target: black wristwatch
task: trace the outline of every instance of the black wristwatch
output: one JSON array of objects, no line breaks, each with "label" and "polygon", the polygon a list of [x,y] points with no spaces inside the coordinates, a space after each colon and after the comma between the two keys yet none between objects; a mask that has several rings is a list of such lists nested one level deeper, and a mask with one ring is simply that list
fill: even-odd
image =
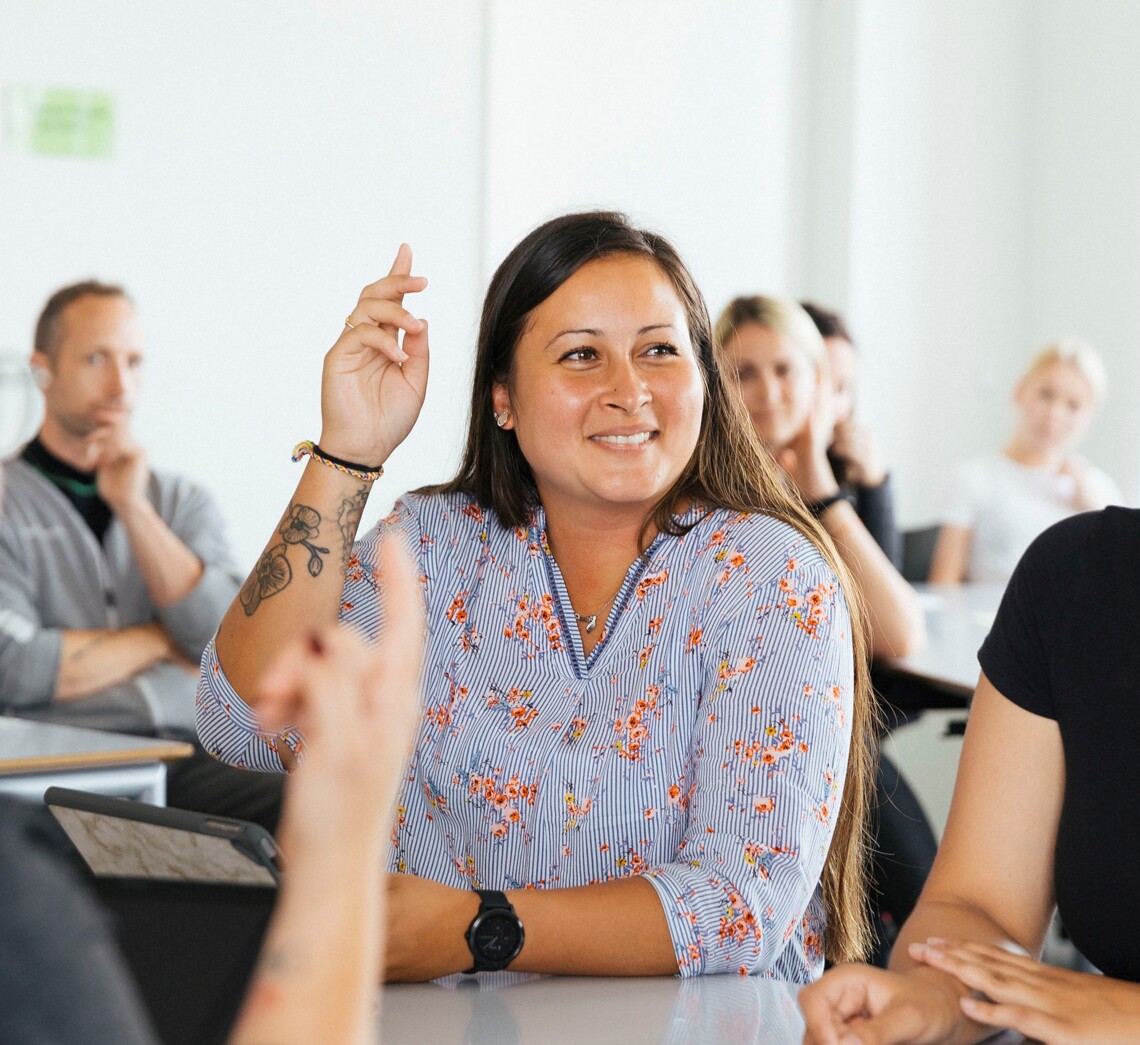
[{"label": "black wristwatch", "polygon": [[480,898],[480,907],[466,932],[466,941],[474,960],[472,968],[464,971],[468,974],[505,969],[521,952],[524,941],[524,929],[521,921],[503,892],[490,890],[475,890]]}]

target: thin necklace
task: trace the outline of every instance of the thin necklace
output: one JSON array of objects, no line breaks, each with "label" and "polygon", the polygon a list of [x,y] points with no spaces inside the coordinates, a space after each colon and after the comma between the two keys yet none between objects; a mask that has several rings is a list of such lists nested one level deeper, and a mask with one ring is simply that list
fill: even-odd
[{"label": "thin necklace", "polygon": [[624,585],[624,579],[623,583],[599,609],[593,614],[584,615],[580,614],[571,606],[572,611],[578,623],[584,625],[586,633],[592,633],[595,629],[597,625],[598,616],[610,606],[614,601]]}]

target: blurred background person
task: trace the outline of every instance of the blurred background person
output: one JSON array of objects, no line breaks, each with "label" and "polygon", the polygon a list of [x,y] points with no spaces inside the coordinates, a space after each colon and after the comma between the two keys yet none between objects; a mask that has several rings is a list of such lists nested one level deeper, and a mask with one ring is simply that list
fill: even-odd
[{"label": "blurred background person", "polygon": [[842,317],[838,313],[806,301],[800,305],[812,320],[823,339],[831,380],[833,423],[832,440],[827,452],[829,462],[841,488],[847,493],[864,525],[896,568],[902,569],[902,542],[895,520],[894,501],[889,472],[878,439],[873,431],[855,418],[855,405],[858,380],[859,359],[855,344]]},{"label": "blurred background person", "polygon": [[[915,649],[924,639],[923,616],[915,594],[888,557],[887,549],[897,544],[886,474],[869,434],[859,429],[851,420],[855,357],[840,317],[818,310],[831,338],[840,380],[831,372],[825,341],[809,314],[793,301],[755,295],[732,300],[719,317],[715,332],[760,439],[771,451],[788,481],[831,535],[842,559],[857,577],[872,624],[871,648],[877,656],[901,656]],[[922,807],[895,765],[880,754],[876,777],[876,808],[872,818],[874,964],[885,965],[896,931],[914,908],[934,858],[937,844]]]},{"label": "blurred background person", "polygon": [[[860,587],[869,613],[872,651],[875,656],[898,657],[913,651],[924,641],[923,615],[914,591],[898,572],[876,535],[869,530],[868,519],[881,530],[882,516],[862,518],[847,488],[842,484],[828,455],[835,436],[837,405],[850,417],[850,407],[836,401],[824,341],[809,315],[793,301],[758,295],[733,299],[720,315],[715,332],[760,439],[779,465],[787,482],[829,533]],[[856,472],[866,465],[855,463]]]},{"label": "blurred background person", "polygon": [[1074,452],[1104,401],[1107,388],[1106,369],[1099,355],[1085,342],[1069,338],[1050,343],[1036,356],[1014,389],[1015,424],[1012,436],[1002,451],[962,463],[956,471],[943,514],[930,572],[931,583],[1007,581],[1022,554],[1036,536],[1051,525],[1077,512],[1096,510],[1121,501],[1121,493],[1112,478]]},{"label": "blurred background person", "polygon": [[250,820],[273,832],[280,812],[281,782],[277,775],[236,770],[217,761],[196,741],[194,699],[198,660],[239,583],[219,510],[207,490],[186,478],[153,469],[130,423],[142,388],[146,344],[139,315],[123,287],[90,280],[60,288],[48,298],[37,320],[30,363],[45,404],[40,431],[2,469],[7,492],[0,514],[0,712],[61,724],[181,740],[195,744],[195,754],[168,767],[167,799],[171,806]]}]

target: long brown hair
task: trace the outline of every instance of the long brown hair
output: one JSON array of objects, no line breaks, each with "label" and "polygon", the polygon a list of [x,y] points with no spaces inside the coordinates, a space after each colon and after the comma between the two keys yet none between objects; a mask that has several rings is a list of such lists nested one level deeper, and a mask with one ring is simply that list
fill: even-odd
[{"label": "long brown hair", "polygon": [[689,332],[704,382],[704,407],[697,448],[680,476],[655,506],[645,526],[676,535],[685,529],[675,518],[675,507],[691,500],[712,508],[770,515],[791,524],[818,547],[843,588],[851,616],[855,682],[851,748],[843,794],[821,884],[828,924],[824,953],[831,962],[858,960],[868,952],[866,834],[873,784],[873,706],[868,671],[863,610],[853,582],[823,528],[785,487],[776,465],[758,439],[736,389],[725,381],[721,347],[715,342],[707,307],[692,277],[672,245],[658,234],[634,227],[625,214],[599,211],[564,215],[539,226],[514,247],[496,271],[486,294],[479,331],[465,452],[456,475],[449,482],[422,490],[426,493],[465,493],[495,512],[503,526],[524,525],[538,499],[533,475],[513,435],[496,427],[492,412],[493,385],[509,383],[514,352],[533,310],[587,262],[623,253],[652,259],[669,278],[686,311]]}]

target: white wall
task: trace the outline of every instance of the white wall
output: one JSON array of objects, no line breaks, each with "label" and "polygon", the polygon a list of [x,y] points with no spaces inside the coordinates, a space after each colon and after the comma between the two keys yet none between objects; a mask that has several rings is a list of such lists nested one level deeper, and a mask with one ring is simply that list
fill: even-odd
[{"label": "white wall", "polygon": [[1140,31],[1140,7],[1125,0],[1075,6],[1060,0],[972,0],[902,5],[883,0],[861,0],[854,15],[851,202],[846,306],[865,358],[863,409],[883,437],[895,466],[902,523],[913,526],[935,520],[948,466],[963,457],[994,450],[1009,436],[1011,389],[1027,361],[1047,339],[1072,333],[1093,341],[1106,358],[1114,387],[1109,402],[1082,450],[1116,477],[1131,504],[1140,496],[1140,354],[1140,305],[1135,290],[1140,250],[1140,77],[1131,46]]},{"label": "white wall", "polygon": [[693,267],[714,312],[735,292],[763,290],[811,296],[847,310],[866,361],[862,406],[895,462],[904,523],[932,520],[946,467],[961,456],[999,446],[1008,428],[1008,390],[1022,362],[1046,336],[1073,332],[1092,338],[1109,358],[1114,394],[1087,447],[1135,499],[1140,491],[1140,301],[1134,287],[1140,243],[1140,72],[1129,51],[1140,30],[1140,7],[1126,0],[1074,6],[1063,0],[924,0],[734,0],[697,10],[680,0],[563,4],[517,0],[399,5],[371,0],[267,0],[141,5],[123,0],[0,0],[0,67],[4,83],[110,88],[117,98],[117,153],[110,161],[33,158],[0,151],[0,350],[26,354],[35,312],[53,287],[90,274],[127,283],[147,319],[151,360],[138,426],[157,463],[207,480],[225,507],[240,557],[251,563],[298,474],[287,458],[294,441],[317,435],[319,362],[363,283],[384,272],[400,239],[409,240],[431,285],[416,307],[432,321],[433,367],[426,415],[377,490],[375,512],[400,491],[450,472],[461,440],[481,287],[508,247],[539,220],[573,206],[616,206],[671,235]]},{"label": "white wall", "polygon": [[448,6],[446,17],[426,5],[384,5],[358,1],[260,0],[143,5],[122,0],[8,1],[0,9],[0,64],[5,82],[105,87],[115,91],[118,147],[112,161],[3,156],[0,177],[0,347],[27,353],[36,312],[52,288],[91,275],[126,284],[147,322],[149,360],[137,427],[155,462],[206,480],[223,505],[242,561],[254,560],[299,474],[288,456],[296,440],[319,437],[319,378],[322,355],[337,335],[362,286],[385,272],[401,239],[416,248],[416,270],[432,279],[417,308],[432,321],[433,380],[421,424],[389,468],[377,501],[444,474],[453,465],[466,394],[468,348],[477,311],[482,8],[477,4]]},{"label": "white wall", "polygon": [[1026,309],[1028,341],[1035,344],[1059,333],[1079,333],[1101,349],[1109,363],[1112,391],[1083,449],[1094,462],[1107,462],[1134,505],[1140,496],[1140,149],[1140,72],[1135,46],[1140,37],[1140,6],[1130,0],[1100,0],[1094,4],[1052,3],[1035,12],[1031,27],[1033,42],[1030,183],[1027,206],[1033,217],[1026,253],[1030,261]]},{"label": "white wall", "polygon": [[587,0],[572,5],[496,0],[492,4],[485,265],[489,271],[523,232],[542,220],[569,209],[601,206],[628,211],[636,220],[668,234],[698,277],[714,313],[733,293],[784,282],[793,237],[791,160],[796,134],[790,102],[795,57],[789,45],[794,25],[794,0],[744,0],[708,5],[698,15],[686,0],[636,0],[624,4]]}]

